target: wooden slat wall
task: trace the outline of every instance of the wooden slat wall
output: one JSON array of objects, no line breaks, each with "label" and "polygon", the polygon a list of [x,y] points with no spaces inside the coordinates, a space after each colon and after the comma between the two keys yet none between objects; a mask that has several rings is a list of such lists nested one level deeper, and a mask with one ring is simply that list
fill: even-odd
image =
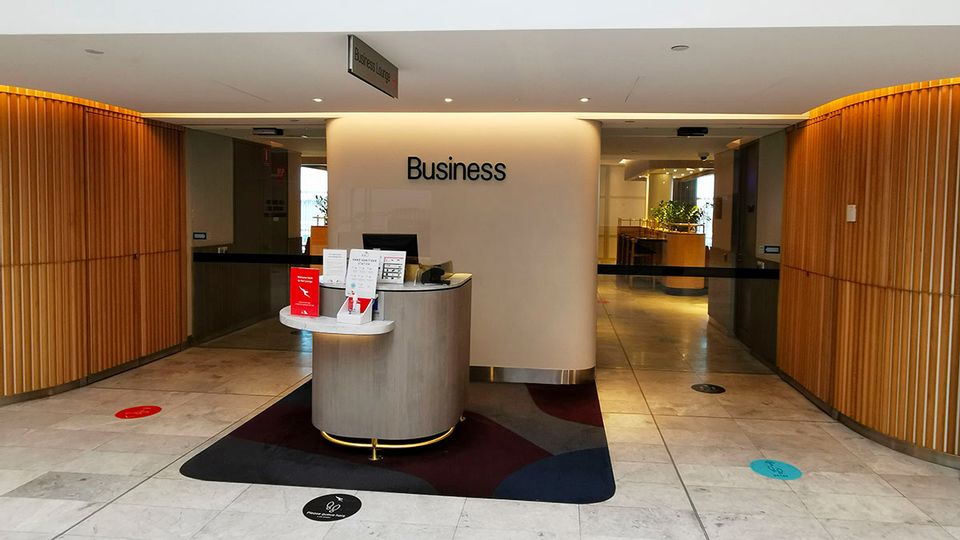
[{"label": "wooden slat wall", "polygon": [[[787,180],[784,205],[784,248],[781,282],[779,363],[782,370],[843,414],[876,431],[936,451],[960,455],[958,376],[960,365],[960,316],[957,296],[960,289],[960,165],[960,79],[904,86],[900,92],[886,90],[865,94],[861,101],[852,100],[798,126],[788,134]],[[845,205],[857,204],[857,222],[845,223]]]},{"label": "wooden slat wall", "polygon": [[175,127],[143,120],[130,111],[42,92],[0,86],[0,366],[3,375],[0,397],[47,388],[77,380],[182,343],[186,337],[184,261],[184,169],[181,131]]}]

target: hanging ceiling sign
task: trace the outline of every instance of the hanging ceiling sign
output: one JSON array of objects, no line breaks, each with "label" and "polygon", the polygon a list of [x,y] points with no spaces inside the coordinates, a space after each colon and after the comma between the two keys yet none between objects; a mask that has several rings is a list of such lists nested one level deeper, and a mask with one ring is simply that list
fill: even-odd
[{"label": "hanging ceiling sign", "polygon": [[348,35],[348,56],[347,71],[351,74],[384,93],[394,98],[398,98],[398,68],[386,59],[375,50],[353,35]]}]

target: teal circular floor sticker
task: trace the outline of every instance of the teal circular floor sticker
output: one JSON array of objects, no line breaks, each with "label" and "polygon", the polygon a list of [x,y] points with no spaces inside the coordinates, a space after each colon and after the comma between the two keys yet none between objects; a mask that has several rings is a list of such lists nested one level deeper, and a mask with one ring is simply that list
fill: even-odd
[{"label": "teal circular floor sticker", "polygon": [[802,472],[796,467],[788,463],[774,460],[768,460],[762,459],[752,461],[750,466],[753,471],[765,477],[782,480],[793,480],[798,479],[802,476]]}]

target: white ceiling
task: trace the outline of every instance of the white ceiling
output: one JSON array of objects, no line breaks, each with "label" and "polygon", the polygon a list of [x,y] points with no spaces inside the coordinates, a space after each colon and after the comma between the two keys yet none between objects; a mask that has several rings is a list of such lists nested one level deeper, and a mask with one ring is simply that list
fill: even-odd
[{"label": "white ceiling", "polygon": [[[600,113],[750,113],[797,114],[835,98],[875,87],[960,75],[960,27],[928,27],[575,30],[431,32],[371,32],[360,36],[399,67],[400,99],[393,100],[346,73],[346,33],[313,33],[0,36],[0,84],[28,87],[89,98],[145,112],[333,113],[355,111],[429,111],[433,112],[538,111],[572,112],[585,117]],[[681,43],[692,47],[684,52],[671,52],[669,47]],[[103,50],[103,56],[84,53],[87,48]],[[588,104],[579,103],[583,95],[592,98]]]},{"label": "white ceiling", "polygon": [[229,0],[166,0],[159,2],[84,0],[32,0],[6,3],[0,23],[0,34],[208,33],[267,32],[341,32],[564,29],[655,28],[749,28],[841,26],[939,25],[960,24],[960,4],[954,0],[913,0],[909,2],[885,0],[805,0],[801,2],[775,2],[768,0],[685,0],[681,3],[650,0],[594,0],[588,3],[578,0],[485,0],[481,2],[451,2],[447,0],[418,0],[412,3],[393,0],[366,0],[362,3],[307,0]]},{"label": "white ceiling", "polygon": [[[960,75],[960,26],[871,27],[633,29],[364,32],[359,36],[400,67],[400,99],[393,100],[346,73],[346,33],[142,34],[0,35],[0,83],[84,97],[149,113],[200,113],[207,118],[172,117],[164,119],[235,137],[268,142],[248,134],[252,125],[282,126],[286,135],[272,143],[313,156],[325,154],[323,118],[351,112],[560,112],[603,121],[602,152],[605,162],[627,159],[696,159],[700,152],[715,154],[736,138],[756,138],[796,122],[805,111],[838,97],[882,86]],[[709,137],[677,138],[674,130],[682,125],[710,126]],[[226,118],[224,113],[245,113],[259,118]],[[691,46],[686,52],[669,51],[677,43]],[[707,118],[712,114],[732,114],[732,119]],[[105,51],[101,56],[85,53],[87,48]],[[667,114],[660,120],[642,116],[659,113]],[[752,117],[757,114],[782,115],[775,118]]]}]

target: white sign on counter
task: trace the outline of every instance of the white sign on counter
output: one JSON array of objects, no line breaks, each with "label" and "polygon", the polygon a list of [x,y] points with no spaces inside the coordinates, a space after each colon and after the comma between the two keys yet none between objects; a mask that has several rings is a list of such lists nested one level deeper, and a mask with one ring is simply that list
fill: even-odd
[{"label": "white sign on counter", "polygon": [[345,285],[345,297],[372,298],[376,295],[376,286],[381,273],[382,261],[382,252],[377,250],[350,249]]},{"label": "white sign on counter", "polygon": [[323,257],[323,272],[322,283],[344,283],[346,277],[347,267],[347,250],[339,249],[323,249],[322,255]]},{"label": "white sign on counter", "polygon": [[381,273],[379,283],[403,284],[404,274],[406,258],[406,251],[381,251],[382,257],[382,262]]}]

